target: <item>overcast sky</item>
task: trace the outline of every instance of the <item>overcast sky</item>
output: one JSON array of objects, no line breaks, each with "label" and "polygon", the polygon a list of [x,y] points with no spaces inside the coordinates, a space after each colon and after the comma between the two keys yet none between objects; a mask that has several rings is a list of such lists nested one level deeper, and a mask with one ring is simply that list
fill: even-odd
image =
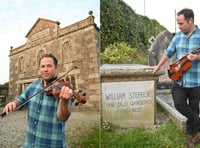
[{"label": "overcast sky", "polygon": [[100,26],[100,4],[99,0],[0,0],[0,29],[1,27],[0,36],[0,48],[1,52],[0,57],[0,70],[1,74],[0,79],[0,84],[2,84],[9,81],[9,59],[10,47],[16,48],[26,43],[26,39],[25,36],[32,27],[38,18],[43,18],[55,21],[59,21],[61,23],[60,26],[62,28],[77,22],[88,17],[89,10],[92,10],[95,18],[95,21],[98,27]]},{"label": "overcast sky", "polygon": [[175,11],[176,13],[179,11],[184,8],[188,8],[193,9],[195,17],[195,24],[199,26],[200,28],[200,14],[199,5],[199,0],[122,0],[131,7],[136,13],[147,16],[152,19],[156,19],[159,23],[165,27],[171,32],[179,31],[179,30],[176,24],[175,17]]}]

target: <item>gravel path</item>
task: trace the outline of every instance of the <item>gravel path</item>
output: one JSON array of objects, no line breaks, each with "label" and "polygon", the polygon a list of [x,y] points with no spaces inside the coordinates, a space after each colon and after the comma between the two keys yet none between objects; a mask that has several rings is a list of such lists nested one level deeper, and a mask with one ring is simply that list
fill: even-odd
[{"label": "gravel path", "polygon": [[[23,111],[18,111],[11,113],[7,116],[3,118],[0,117],[0,148],[18,148],[23,146],[26,129],[27,117],[27,111],[25,110],[21,110]],[[100,122],[100,117],[99,113],[95,112],[72,112],[71,116],[67,122],[66,127],[67,138],[67,142],[68,148],[72,145],[79,145],[77,138],[83,136],[87,133],[91,131],[93,126],[99,126]]]}]

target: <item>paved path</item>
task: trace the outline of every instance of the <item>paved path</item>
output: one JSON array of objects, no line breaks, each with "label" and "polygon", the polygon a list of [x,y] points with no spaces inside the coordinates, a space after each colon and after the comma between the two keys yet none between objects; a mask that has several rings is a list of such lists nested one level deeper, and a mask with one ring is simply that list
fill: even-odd
[{"label": "paved path", "polygon": [[[0,148],[18,148],[23,146],[26,128],[27,118],[26,113],[28,112],[25,110],[21,111],[18,111],[11,113],[7,116],[3,118],[0,117]],[[86,133],[90,132],[94,126],[98,126],[100,121],[100,117],[99,113],[95,112],[73,112],[67,123],[66,128],[67,137],[68,141],[67,143],[69,148],[70,148],[71,145],[79,145],[79,141],[76,139],[79,137],[86,135]]]},{"label": "paved path", "polygon": [[160,97],[162,100],[171,106],[174,107],[173,98],[172,100],[171,90],[169,89],[165,89],[161,90],[157,90],[156,92],[156,95]]}]

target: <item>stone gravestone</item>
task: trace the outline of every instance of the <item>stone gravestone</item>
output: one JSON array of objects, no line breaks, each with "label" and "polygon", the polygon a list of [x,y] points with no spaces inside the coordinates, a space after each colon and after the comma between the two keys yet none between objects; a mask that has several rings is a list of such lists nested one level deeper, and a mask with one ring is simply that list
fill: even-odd
[{"label": "stone gravestone", "polygon": [[[159,34],[158,35],[155,39],[151,38],[150,40],[151,46],[148,50],[148,64],[151,66],[158,64],[164,52],[164,48],[165,50],[168,46],[170,42],[173,37],[173,36],[168,30],[164,30]],[[169,65],[173,63],[174,62],[174,58],[170,58],[161,68],[161,70],[165,71],[165,74],[159,77],[158,83],[159,87],[168,87],[170,86],[166,86],[171,83],[171,79],[169,79],[168,75],[168,71]]]},{"label": "stone gravestone", "polygon": [[155,123],[155,113],[156,109],[155,94],[155,80],[157,80],[159,75],[164,74],[160,71],[155,74],[151,73],[153,72],[146,67],[148,66],[133,64],[106,64],[101,66],[101,70],[102,100],[102,121],[106,123],[111,123],[111,124],[121,128],[144,127],[152,127]]}]

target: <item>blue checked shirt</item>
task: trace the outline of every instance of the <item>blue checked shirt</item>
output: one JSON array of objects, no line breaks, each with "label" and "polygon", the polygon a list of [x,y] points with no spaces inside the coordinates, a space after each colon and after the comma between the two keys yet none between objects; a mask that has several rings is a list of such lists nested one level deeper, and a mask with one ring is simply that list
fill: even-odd
[{"label": "blue checked shirt", "polygon": [[[65,121],[60,121],[57,117],[57,109],[59,101],[59,99],[55,99],[52,95],[48,96],[44,93],[42,93],[32,98],[28,104],[28,115],[27,128],[26,137],[24,145],[24,148],[66,148],[65,124]],[[28,86],[27,87],[21,95],[16,98],[19,102],[21,102],[25,99],[26,99],[42,90],[43,88],[42,80],[39,80],[32,83]],[[71,109],[72,105],[72,101],[70,101],[69,106]]]},{"label": "blue checked shirt", "polygon": [[[187,36],[182,32],[178,32],[174,37],[169,45],[167,49],[165,49],[165,52],[170,59],[176,52],[177,56],[177,60],[181,59],[184,56],[188,54],[193,50],[200,48],[200,29],[196,28],[189,37]],[[194,60],[196,61],[192,61],[192,66],[190,69],[183,73],[183,74],[180,80],[177,81],[177,83],[181,86],[190,88],[200,86],[200,61]],[[197,54],[199,54],[198,52]]]}]

